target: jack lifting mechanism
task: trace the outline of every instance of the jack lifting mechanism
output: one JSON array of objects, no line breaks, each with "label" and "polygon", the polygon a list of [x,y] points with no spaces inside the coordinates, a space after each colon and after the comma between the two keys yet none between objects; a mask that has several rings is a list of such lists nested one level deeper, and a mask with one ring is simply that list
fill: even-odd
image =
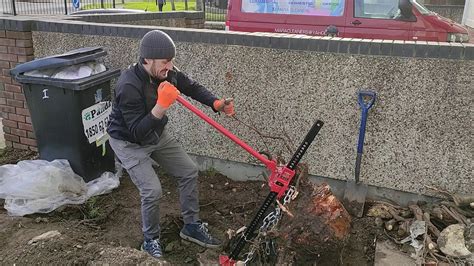
[{"label": "jack lifting mechanism", "polygon": [[270,160],[252,148],[221,125],[209,117],[182,97],[178,96],[177,101],[183,105],[202,119],[215,128],[224,135],[240,146],[254,157],[263,163],[270,172],[270,176],[268,182],[270,188],[270,192],[263,203],[255,216],[233,247],[230,255],[221,255],[219,259],[220,265],[227,266],[235,265],[238,259],[239,254],[248,242],[255,236],[254,232],[259,224],[263,221],[264,216],[268,209],[276,200],[280,201],[288,191],[290,185],[294,182],[294,178],[297,166],[303,156],[323,125],[322,121],[318,120],[315,122],[296,151],[287,165],[279,165],[276,160]]}]

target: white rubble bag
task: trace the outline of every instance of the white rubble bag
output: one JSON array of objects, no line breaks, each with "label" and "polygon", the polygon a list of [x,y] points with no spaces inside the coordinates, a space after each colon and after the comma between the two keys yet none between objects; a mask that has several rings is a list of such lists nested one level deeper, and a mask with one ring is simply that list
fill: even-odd
[{"label": "white rubble bag", "polygon": [[18,162],[16,165],[11,164],[0,166],[0,198],[5,199],[5,208],[10,216],[21,216],[34,213],[48,213],[61,206],[67,204],[82,204],[91,197],[103,194],[108,193],[119,185],[120,169],[116,174],[109,172],[105,172],[98,178],[87,183],[85,183],[81,177],[74,173],[68,161],[63,159],[50,162],[43,160],[27,160]]},{"label": "white rubble bag", "polygon": [[103,72],[107,70],[105,66],[101,63],[94,61],[87,62],[70,66],[65,66],[60,68],[46,69],[34,70],[25,72],[24,75],[27,76],[58,79],[73,80],[84,78],[98,74]]}]

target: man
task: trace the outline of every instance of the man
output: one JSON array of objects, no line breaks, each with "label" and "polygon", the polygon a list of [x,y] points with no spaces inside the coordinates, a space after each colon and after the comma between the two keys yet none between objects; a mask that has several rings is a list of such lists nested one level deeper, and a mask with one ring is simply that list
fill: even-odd
[{"label": "man", "polygon": [[176,50],[174,42],[165,32],[155,30],[147,33],[140,42],[140,58],[139,63],[132,66],[122,72],[115,89],[115,100],[108,129],[111,147],[138,189],[141,197],[142,228],[144,235],[142,249],[157,258],[163,256],[160,244],[159,206],[158,202],[162,195],[161,183],[152,166],[154,160],[171,175],[177,178],[181,211],[185,225],[179,234],[183,239],[194,242],[204,247],[215,248],[220,247],[220,241],[209,234],[206,223],[200,222],[197,183],[198,169],[182,147],[166,130],[168,119],[166,112],[175,101],[180,93],[188,96],[210,107],[215,111],[223,112],[230,116],[234,114],[234,109],[232,101],[217,98],[203,86],[192,80],[173,66],[172,60],[175,56]]},{"label": "man", "polygon": [[164,11],[163,10],[163,6],[166,4],[166,0],[156,0],[156,3],[160,12]]}]

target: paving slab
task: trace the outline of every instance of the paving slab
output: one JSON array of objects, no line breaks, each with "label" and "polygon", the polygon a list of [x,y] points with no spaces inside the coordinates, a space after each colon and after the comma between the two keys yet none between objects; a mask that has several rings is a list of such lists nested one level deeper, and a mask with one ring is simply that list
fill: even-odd
[{"label": "paving slab", "polygon": [[401,251],[391,242],[387,240],[382,241],[378,241],[376,244],[376,249],[374,263],[375,266],[415,266],[416,264],[414,259],[410,257],[410,255],[405,253]]}]

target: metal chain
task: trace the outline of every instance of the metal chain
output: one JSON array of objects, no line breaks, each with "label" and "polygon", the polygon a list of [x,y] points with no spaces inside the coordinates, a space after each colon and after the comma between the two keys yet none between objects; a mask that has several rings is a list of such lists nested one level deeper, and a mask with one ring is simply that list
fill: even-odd
[{"label": "metal chain", "polygon": [[252,249],[247,253],[247,257],[246,258],[244,262],[243,260],[244,265],[245,265],[253,259],[254,251],[255,253],[256,247],[254,246],[252,246]]},{"label": "metal chain", "polygon": [[[277,205],[274,210],[267,215],[264,219],[262,225],[259,230],[259,233],[256,238],[258,238],[270,231],[276,226],[281,218],[282,214],[280,207]],[[283,205],[287,205],[293,200],[295,199],[298,193],[295,186],[289,186],[289,188],[285,194],[283,200]],[[244,266],[245,265],[252,260],[257,247],[257,243],[253,243],[250,249],[244,262]],[[270,248],[266,242],[266,253],[269,253]]]},{"label": "metal chain", "polygon": [[271,255],[271,253],[272,249],[275,253],[275,246],[274,242],[270,239],[271,240],[266,240],[265,243],[265,253],[267,256]]},{"label": "metal chain", "polygon": [[298,194],[298,193],[295,186],[289,186],[289,188],[286,193],[284,197],[283,204],[284,205],[288,204],[293,200],[295,199]]},{"label": "metal chain", "polygon": [[262,225],[259,230],[261,231],[259,232],[267,232],[269,228],[273,228],[278,222],[280,218],[281,214],[281,211],[279,207],[277,206],[274,211],[269,213],[264,219]]}]

